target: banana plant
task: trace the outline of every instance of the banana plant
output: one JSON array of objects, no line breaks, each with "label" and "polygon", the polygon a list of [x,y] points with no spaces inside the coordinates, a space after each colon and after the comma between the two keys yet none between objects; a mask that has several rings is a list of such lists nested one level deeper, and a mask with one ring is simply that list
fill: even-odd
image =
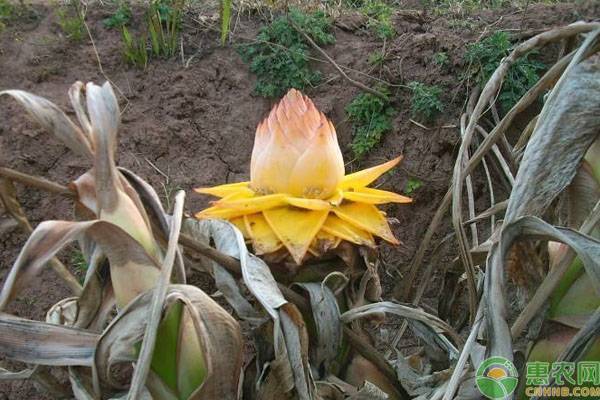
[{"label": "banana plant", "polygon": [[[0,93],[11,96],[21,103],[34,119],[64,142],[70,149],[91,160],[92,168],[71,184],[78,221],[45,221],[34,229],[14,264],[0,293],[0,310],[4,310],[20,290],[68,243],[78,240],[89,266],[81,295],[63,300],[49,311],[46,323],[21,319],[4,314],[0,315],[0,352],[10,358],[39,365],[55,365],[68,367],[72,392],[79,399],[116,395],[126,389],[128,398],[139,398],[148,392],[155,398],[168,399],[237,398],[242,360],[242,340],[238,323],[216,303],[199,289],[185,284],[185,274],[178,242],[182,220],[184,192],[177,194],[173,216],[166,215],[151,187],[133,173],[118,168],[115,161],[120,114],[118,102],[109,83],[99,86],[77,82],[70,89],[69,96],[79,122],[78,127],[54,103],[26,92],[13,90]],[[117,382],[110,372],[115,365],[133,361],[135,366],[131,383],[128,388]],[[8,196],[3,190],[5,207],[24,217],[15,196]],[[134,186],[143,187],[146,201],[153,218],[152,222]],[[117,318],[109,320],[111,310],[116,303]],[[165,248],[158,244],[168,238]]]},{"label": "banana plant", "polygon": [[[598,161],[594,156],[598,142],[597,135],[600,124],[598,103],[593,101],[600,93],[597,57],[588,55],[600,36],[600,30],[591,33],[574,54],[571,61],[545,102],[523,156],[508,203],[504,224],[507,231],[521,224],[522,234],[559,241],[550,245],[550,269],[532,299],[537,300],[552,287],[548,311],[540,332],[531,332],[540,335],[526,351],[528,362],[582,361],[597,360],[600,355],[600,342],[592,334],[600,303],[600,245],[597,222],[600,217],[600,186],[594,171]],[[553,226],[546,222],[523,224],[522,218],[527,214],[542,217],[554,199],[562,195],[566,210],[563,224],[572,229]],[[509,246],[517,237],[505,232],[498,248],[488,259],[488,267],[498,268],[502,255],[501,247]],[[496,320],[492,324],[496,338],[492,351],[502,352],[509,349],[508,338],[500,338],[501,324]],[[513,334],[521,332],[525,316],[531,317],[533,308],[528,305],[512,328]],[[553,169],[548,171],[547,162],[552,163]]]},{"label": "banana plant", "polygon": [[[454,234],[461,251],[457,262],[463,270],[457,276],[469,283],[472,323],[471,330],[450,377],[430,392],[429,396],[446,400],[480,395],[473,374],[486,358],[498,357],[515,362],[520,377],[527,376],[526,362],[574,362],[598,359],[600,347],[597,337],[598,322],[600,318],[600,242],[598,234],[600,215],[600,187],[597,173],[598,135],[600,127],[598,48],[599,33],[598,24],[578,23],[546,31],[518,45],[500,64],[484,87],[473,93],[461,122],[461,144],[452,183],[411,266],[416,271],[423,259],[423,250],[444,213],[451,205]],[[535,49],[562,40],[577,44],[559,59],[502,119],[494,113],[494,100],[509,69],[519,58]],[[470,182],[474,169],[482,165],[489,183],[491,207],[477,216]],[[514,147],[506,136],[517,120],[543,96],[543,108],[527,123]],[[499,202],[488,168],[493,160],[510,188],[508,199]],[[525,396],[526,379],[520,378],[520,386],[513,385],[516,394],[504,392],[504,397]],[[500,379],[508,376],[506,369],[482,371],[488,379]],[[494,121],[489,131],[483,126],[482,119],[488,110]],[[469,221],[463,220],[464,199],[468,200]],[[487,240],[479,240],[482,229],[490,233]],[[546,385],[563,384],[552,380],[549,372]],[[500,220],[493,218],[502,212],[505,216]],[[490,227],[481,228],[489,217]],[[467,224],[472,228],[470,238],[466,228]],[[463,185],[467,190],[463,197]]]},{"label": "banana plant", "polygon": [[[286,306],[280,308],[281,323],[294,321],[298,329],[300,352],[286,345],[287,352],[296,352],[299,356],[286,358],[278,354],[282,349],[273,335],[278,323],[276,319],[256,328],[256,348],[260,350],[245,372],[244,396],[249,399],[341,399],[345,398],[406,399],[408,394],[387,360],[375,349],[373,340],[363,327],[370,322],[379,321],[386,312],[406,317],[415,333],[455,357],[461,340],[448,325],[421,310],[390,303],[380,303],[381,291],[377,269],[376,237],[398,246],[400,242],[394,235],[385,214],[377,206],[388,203],[407,204],[412,200],[400,194],[368,187],[399,163],[402,157],[347,175],[334,126],[309,98],[292,88],[257,127],[251,160],[249,181],[195,189],[199,193],[219,197],[210,206],[194,215],[202,222],[218,219],[227,220],[239,230],[239,248],[244,247],[243,240],[265,261],[287,299],[291,300],[301,313]],[[237,303],[233,296],[225,294],[232,305]]]},{"label": "banana plant", "polygon": [[[528,358],[528,362],[542,362],[551,363],[559,359],[574,338],[592,318],[600,306],[597,277],[587,272],[582,258],[578,256],[573,257],[569,255],[570,248],[562,243],[550,242],[548,248],[550,271],[561,269],[561,263],[567,263],[572,260],[549,299],[549,308],[545,324],[547,333],[542,335],[532,344]],[[568,210],[567,225],[573,229],[585,229],[590,237],[600,240],[600,227],[586,220],[587,216],[598,212],[598,203],[600,199],[600,177],[595,174],[593,165],[598,166],[598,159],[594,149],[600,143],[597,141],[588,151],[576,175],[566,191]],[[600,359],[600,338],[591,341],[587,348],[579,357],[579,361],[594,361]]]}]

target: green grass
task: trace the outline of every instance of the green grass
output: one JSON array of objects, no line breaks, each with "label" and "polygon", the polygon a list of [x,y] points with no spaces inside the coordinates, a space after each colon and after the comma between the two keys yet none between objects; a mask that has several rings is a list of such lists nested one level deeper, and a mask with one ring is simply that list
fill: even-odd
[{"label": "green grass", "polygon": [[122,36],[123,56],[126,62],[141,69],[145,69],[148,63],[148,59],[147,38],[145,34],[143,34],[139,37],[132,36],[126,26],[122,26]]},{"label": "green grass", "polygon": [[232,16],[232,12],[233,0],[220,0],[220,25],[221,23],[220,31],[220,35],[221,45],[225,45],[226,42],[229,35]]},{"label": "green grass", "polygon": [[150,5],[147,14],[148,31],[153,55],[168,58],[172,57],[176,52],[178,48],[178,40],[181,27],[181,18],[186,0],[155,0]]},{"label": "green grass", "polygon": [[444,107],[440,98],[442,91],[442,89],[435,85],[429,86],[421,82],[414,81],[409,83],[408,87],[412,90],[411,103],[411,109],[412,117],[420,119],[423,121],[432,121],[437,115],[443,111]]},{"label": "green grass", "polygon": [[31,4],[22,0],[18,1],[4,0],[0,0],[0,33],[9,25],[19,22],[30,22],[39,20],[40,16]]},{"label": "green grass", "polygon": [[[483,87],[489,79],[500,63],[503,58],[508,55],[511,49],[512,45],[506,32],[498,31],[487,38],[479,42],[468,45],[465,59],[468,64],[467,75],[474,79],[476,83]],[[498,99],[502,111],[506,112],[536,83],[539,78],[539,73],[547,67],[544,64],[531,58],[537,54],[532,52],[516,61],[509,70],[504,80],[502,88]]]},{"label": "green grass", "polygon": [[[353,127],[353,140],[351,145],[354,153],[357,158],[361,158],[372,149],[379,144],[385,133],[389,132],[392,128],[392,119],[395,112],[389,102],[371,94],[367,93],[361,93],[352,100],[346,107],[347,116]],[[378,90],[386,92],[383,87]]]},{"label": "green grass", "polygon": [[375,66],[382,66],[385,62],[385,56],[383,52],[379,51],[375,51],[369,55],[368,61],[370,65]]},{"label": "green grass", "polygon": [[79,42],[83,40],[86,31],[85,26],[85,12],[83,6],[79,0],[69,0],[68,2],[56,10],[56,14],[58,18],[58,23],[61,29],[65,34],[67,38],[75,42]]},{"label": "green grass", "polygon": [[87,273],[88,265],[82,253],[78,248],[71,253],[70,264],[81,277],[80,279],[81,283],[85,277],[86,273]]},{"label": "green grass", "polygon": [[120,28],[124,26],[128,25],[132,17],[131,7],[127,1],[124,0],[119,2],[118,8],[115,11],[110,17],[104,19],[103,22],[104,26],[110,29],[113,28]]},{"label": "green grass", "polygon": [[[255,91],[258,95],[266,97],[278,97],[284,94],[290,88],[302,89],[318,84],[321,78],[320,73],[311,69],[309,64],[310,56],[310,47],[303,36],[295,30],[286,16],[280,16],[268,25],[261,28],[254,42],[238,46],[238,51],[244,62],[248,63],[251,71],[257,76]],[[292,8],[289,13],[289,18],[317,44],[324,45],[333,43],[335,39],[330,31],[331,23],[329,19],[324,13],[319,11],[308,14]]]},{"label": "green grass", "polygon": [[139,34],[135,35],[127,28],[125,23],[121,24],[123,56],[126,62],[141,69],[145,69],[151,57],[162,58],[169,58],[174,56],[178,51],[182,16],[185,4],[185,0],[154,0],[149,4],[145,14],[145,25]]}]

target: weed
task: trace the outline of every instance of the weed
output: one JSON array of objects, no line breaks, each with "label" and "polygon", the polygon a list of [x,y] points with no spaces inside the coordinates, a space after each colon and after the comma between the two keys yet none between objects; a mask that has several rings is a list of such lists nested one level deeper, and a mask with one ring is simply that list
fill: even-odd
[{"label": "weed", "polygon": [[476,25],[474,21],[474,20],[469,17],[461,17],[459,18],[455,18],[451,19],[448,21],[448,25],[451,29],[456,30],[471,30],[475,29]]},{"label": "weed", "polygon": [[179,190],[184,190],[181,186],[175,183],[169,177],[166,178],[164,183],[161,183],[163,190],[164,203],[167,210],[171,211],[174,203],[174,199],[176,194]]},{"label": "weed", "polygon": [[409,196],[411,195],[418,189],[423,185],[423,182],[417,178],[410,177],[406,183],[404,190],[404,194],[408,195]]},{"label": "weed", "polygon": [[408,87],[412,90],[411,103],[411,113],[414,118],[419,118],[425,121],[432,121],[439,113],[443,111],[443,105],[440,98],[442,91],[442,89],[435,85],[429,86],[421,82],[414,81],[409,83]]},{"label": "weed", "polygon": [[379,38],[384,39],[392,38],[396,33],[392,21],[393,7],[384,0],[346,0],[346,5],[350,7],[355,8],[360,12],[367,17],[367,27],[373,31]]},{"label": "weed", "polygon": [[152,52],[155,56],[172,57],[177,51],[179,33],[181,26],[181,17],[186,0],[158,0],[152,2],[148,10],[148,29],[151,45]]},{"label": "weed", "polygon": [[42,46],[50,46],[55,45],[59,43],[60,39],[53,35],[42,35],[35,41],[35,45]]},{"label": "weed", "polygon": [[9,0],[0,0],[0,33],[9,25],[18,21],[21,22],[31,22],[39,20],[40,16],[31,5],[22,0],[18,2]]},{"label": "weed", "polygon": [[434,63],[441,67],[447,66],[449,62],[449,58],[447,53],[443,52],[438,52],[434,54],[433,59]]},{"label": "weed", "polygon": [[114,13],[109,17],[104,19],[103,22],[104,26],[108,28],[118,28],[122,27],[126,25],[130,22],[132,15],[131,9],[127,1],[121,1],[118,7]]},{"label": "weed", "polygon": [[5,20],[5,21],[10,19],[15,11],[14,6],[15,5],[11,4],[8,0],[0,0],[0,20]]},{"label": "weed", "polygon": [[[367,93],[361,93],[352,100],[346,107],[346,112],[353,127],[353,134],[352,149],[357,158],[361,158],[381,141],[383,135],[392,129],[392,119],[394,111],[389,102],[371,94]],[[379,88],[379,90],[387,94],[385,88]]]},{"label": "weed", "polygon": [[255,92],[261,96],[270,97],[277,97],[282,95],[290,88],[302,89],[317,84],[321,78],[319,73],[311,70],[309,65],[310,49],[304,37],[290,24],[288,17],[313,40],[320,45],[330,44],[334,42],[335,38],[330,32],[330,21],[324,13],[319,11],[308,14],[292,8],[287,16],[278,17],[269,25],[262,27],[255,42],[239,46],[238,51],[243,60],[250,65],[250,69],[257,77]]},{"label": "weed", "polygon": [[61,71],[62,70],[58,67],[54,65],[49,65],[51,66],[44,66],[34,74],[35,83],[36,82],[38,83],[46,81],[51,77],[60,75]]},{"label": "weed", "polygon": [[85,8],[79,0],[69,0],[65,5],[60,7],[55,11],[58,18],[58,23],[64,33],[65,33],[66,37],[73,41],[78,42],[83,39],[85,31]]},{"label": "weed", "polygon": [[494,9],[511,4],[517,3],[518,1],[509,2],[505,0],[490,0],[483,2],[480,0],[428,0],[424,2],[432,9],[434,14],[459,17],[457,19],[462,19],[467,15],[475,11],[489,8]]},{"label": "weed", "polygon": [[14,10],[14,6],[6,0],[0,0],[0,32],[2,32],[6,26],[6,24],[11,18],[13,14]]},{"label": "weed", "polygon": [[148,62],[148,58],[147,39],[145,33],[139,38],[133,37],[125,26],[122,26],[122,32],[123,54],[125,61],[141,69],[145,69]]},{"label": "weed", "polygon": [[232,4],[233,0],[220,0],[220,20],[221,28],[220,33],[221,45],[225,45],[227,38],[229,34],[232,15]]},{"label": "weed", "polygon": [[370,65],[375,66],[380,66],[384,64],[385,60],[385,56],[383,52],[379,51],[375,51],[369,55],[368,61]]},{"label": "weed", "polygon": [[75,270],[80,277],[80,281],[83,281],[87,271],[88,265],[82,253],[79,249],[75,249],[71,254],[70,260],[70,264]]},{"label": "weed", "polygon": [[14,5],[9,2],[7,1],[9,0],[0,0],[0,18],[10,18],[14,11]]},{"label": "weed", "polygon": [[[469,65],[467,74],[475,79],[476,83],[482,86],[487,82],[504,57],[509,54],[511,47],[511,43],[506,32],[498,31],[482,41],[468,45],[465,58]],[[536,83],[539,78],[538,73],[545,69],[545,65],[538,61],[529,58],[537,53],[532,52],[517,60],[508,71],[506,76],[498,99],[500,103],[502,111],[506,112]]]},{"label": "weed", "polygon": [[382,39],[388,39],[394,37],[396,32],[393,27],[392,20],[393,8],[382,0],[364,0],[361,8],[360,9],[362,13],[368,17],[367,27],[373,31],[374,31],[377,36]]},{"label": "weed", "polygon": [[176,54],[178,47],[178,40],[181,27],[181,19],[185,3],[185,0],[153,0],[149,5],[145,15],[146,27],[139,36],[135,36],[123,25],[121,24],[123,52],[123,56],[127,62],[139,68],[145,69],[149,60],[149,49],[152,56],[168,58]]}]

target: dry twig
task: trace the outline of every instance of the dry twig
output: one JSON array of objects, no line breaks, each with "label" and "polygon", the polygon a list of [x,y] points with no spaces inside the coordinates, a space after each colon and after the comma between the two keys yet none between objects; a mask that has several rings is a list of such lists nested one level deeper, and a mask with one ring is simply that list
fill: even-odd
[{"label": "dry twig", "polygon": [[303,30],[288,17],[288,20],[291,26],[306,39],[308,43],[324,57],[327,61],[333,65],[343,79],[344,79],[354,86],[364,91],[380,98],[388,102],[388,96],[353,79],[349,77],[337,63],[315,42]]}]

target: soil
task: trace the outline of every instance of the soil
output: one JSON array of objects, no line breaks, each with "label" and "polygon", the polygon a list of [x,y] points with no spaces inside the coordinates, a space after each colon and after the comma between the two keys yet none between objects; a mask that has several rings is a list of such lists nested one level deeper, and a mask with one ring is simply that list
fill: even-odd
[{"label": "soil", "polygon": [[[0,89],[22,89],[46,97],[74,116],[67,97],[67,90],[75,80],[102,82],[109,78],[118,89],[123,114],[119,148],[119,164],[136,172],[156,188],[167,205],[178,188],[187,191],[186,211],[192,213],[207,205],[209,199],[192,193],[191,188],[247,180],[255,127],[275,101],[253,95],[254,77],[235,51],[234,45],[219,47],[215,23],[199,24],[196,10],[187,14],[183,37],[184,63],[179,55],[171,60],[151,60],[145,72],[125,64],[121,56],[120,32],[106,29],[101,22],[109,13],[98,5],[88,8],[87,22],[95,42],[95,49],[88,39],[75,43],[66,38],[59,27],[53,9],[44,5],[34,5],[34,12],[9,22],[0,37]],[[367,63],[371,53],[382,50],[383,42],[367,32],[340,24],[335,28],[336,44],[324,48],[339,64],[371,76],[349,72],[353,77],[370,85],[377,84],[373,77],[400,84],[416,80],[444,87],[445,112],[434,122],[424,128],[410,121],[410,93],[401,87],[394,87],[394,106],[396,110],[392,131],[386,135],[380,145],[359,162],[353,159],[350,148],[352,130],[343,109],[360,91],[338,76],[330,64],[315,61],[313,65],[324,73],[323,84],[305,91],[334,123],[349,171],[383,162],[401,154],[404,158],[402,165],[379,184],[387,190],[403,192],[409,176],[419,178],[424,184],[413,193],[414,203],[408,206],[389,206],[385,209],[394,221],[393,230],[403,244],[397,247],[381,244],[384,297],[390,297],[394,284],[401,280],[429,222],[449,184],[458,142],[457,123],[467,95],[466,83],[460,77],[464,69],[463,56],[466,44],[500,29],[519,34],[552,27],[600,15],[600,4],[592,1],[574,4],[532,5],[524,13],[512,8],[480,11],[460,18],[434,16],[414,1],[406,5],[417,12],[400,12],[393,18],[397,36],[385,44],[386,61],[380,69]],[[88,164],[26,118],[21,108],[13,101],[4,96],[0,101],[0,164],[65,184],[87,170]],[[43,319],[48,307],[70,294],[51,271],[46,271],[28,286],[7,311],[28,318]],[[45,219],[70,219],[70,203],[62,198],[19,186],[19,198],[34,225]],[[27,236],[14,227],[0,237],[0,283],[5,278]],[[0,382],[0,400],[43,399],[30,382]],[[235,44],[254,37],[261,23],[260,17],[250,13],[237,18],[232,38]],[[426,293],[424,303],[436,308],[442,275],[436,274]],[[484,181],[476,176],[474,188],[479,210],[487,209]],[[442,51],[450,56],[446,67],[433,63],[434,54]],[[449,249],[440,262],[453,258],[454,250]],[[64,251],[61,258],[67,263],[71,253]],[[448,220],[439,232],[450,231]]]}]

